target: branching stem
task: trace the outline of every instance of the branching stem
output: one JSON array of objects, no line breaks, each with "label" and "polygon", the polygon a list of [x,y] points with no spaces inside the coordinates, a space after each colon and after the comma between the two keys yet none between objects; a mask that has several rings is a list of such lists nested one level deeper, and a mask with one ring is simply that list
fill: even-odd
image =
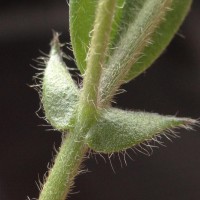
[{"label": "branching stem", "polygon": [[81,93],[80,100],[78,105],[75,128],[71,132],[68,137],[65,138],[58,154],[55,160],[55,163],[53,167],[50,171],[46,182],[44,185],[40,195],[39,200],[64,200],[69,192],[70,188],[73,183],[74,178],[77,174],[87,148],[85,144],[85,136],[89,129],[96,120],[98,116],[98,96],[99,82],[103,66],[106,59],[106,54],[108,46],[113,18],[116,5],[116,0],[101,0],[98,4],[97,9],[96,18],[89,52],[87,60],[87,69],[84,77],[83,88]]}]

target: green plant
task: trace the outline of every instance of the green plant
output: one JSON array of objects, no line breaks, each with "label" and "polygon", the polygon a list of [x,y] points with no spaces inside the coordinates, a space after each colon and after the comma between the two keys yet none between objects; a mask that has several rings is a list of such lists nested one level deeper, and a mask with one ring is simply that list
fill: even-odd
[{"label": "green plant", "polygon": [[151,65],[154,60],[159,56],[169,43],[184,19],[191,5],[191,0],[83,0],[70,0],[70,30],[72,46],[77,66],[83,76],[83,86],[78,87],[74,82],[62,58],[64,55],[61,49],[57,33],[54,33],[54,37],[51,43],[51,49],[49,57],[47,61],[42,80],[42,86],[41,97],[44,110],[47,121],[56,129],[63,133],[63,141],[58,154],[40,193],[39,200],[64,200],[69,192],[73,182],[74,178],[78,173],[85,154],[89,149],[101,153],[110,154],[116,152],[124,151],[128,148],[144,143],[148,145],[148,141],[156,137],[161,134],[168,136],[172,128],[183,127],[188,128],[197,121],[186,118],[179,118],[171,116],[162,116],[158,114],[141,112],[128,111],[112,108],[111,102],[121,85],[135,78]]}]

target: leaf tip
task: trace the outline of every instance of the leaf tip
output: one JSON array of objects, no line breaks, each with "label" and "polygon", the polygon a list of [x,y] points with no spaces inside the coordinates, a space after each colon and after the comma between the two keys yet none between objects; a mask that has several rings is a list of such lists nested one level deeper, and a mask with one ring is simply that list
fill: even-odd
[{"label": "leaf tip", "polygon": [[51,49],[50,54],[59,53],[63,58],[63,52],[61,51],[61,47],[62,47],[65,45],[61,43],[59,38],[61,35],[61,33],[59,33],[54,30],[52,30],[52,33],[53,37],[50,43],[50,45]]},{"label": "leaf tip", "polygon": [[180,128],[184,128],[188,130],[193,130],[193,129],[194,126],[198,126],[200,122],[200,119],[195,119],[187,118],[183,118],[182,121],[182,126],[181,124]]}]

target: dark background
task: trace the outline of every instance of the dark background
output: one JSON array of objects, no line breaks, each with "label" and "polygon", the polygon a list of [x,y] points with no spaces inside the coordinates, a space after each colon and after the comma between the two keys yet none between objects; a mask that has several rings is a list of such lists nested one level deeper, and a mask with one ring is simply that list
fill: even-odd
[{"label": "dark background", "polygon": [[[35,112],[39,107],[39,98],[37,92],[28,86],[33,83],[32,77],[36,72],[29,64],[37,65],[32,59],[40,56],[39,49],[48,54],[49,48],[49,42],[52,36],[52,28],[63,33],[61,38],[63,42],[69,41],[68,28],[68,10],[66,0],[18,1],[13,0],[0,5],[0,134],[0,200],[24,200],[28,197],[38,197],[38,190],[36,184],[46,171],[48,162],[52,159],[53,146],[59,147],[61,133],[47,131],[47,127],[39,126],[46,123],[37,117]],[[187,131],[181,130],[181,139],[175,139],[171,142],[163,139],[166,146],[155,149],[153,155],[149,157],[139,153],[129,152],[133,160],[126,158],[128,166],[123,162],[122,168],[118,157],[112,158],[112,163],[115,169],[114,173],[108,160],[106,162],[99,156],[88,159],[85,163],[85,167],[89,172],[78,177],[75,184],[74,192],[69,199],[84,200],[88,199],[101,200],[120,199],[131,200],[200,200],[200,131],[197,126],[196,131]],[[195,0],[191,11],[184,24],[166,51],[147,72],[123,87],[129,91],[117,97],[118,106],[124,108],[151,111],[162,114],[196,118],[200,118],[200,28],[199,24],[200,16],[200,2]]]}]

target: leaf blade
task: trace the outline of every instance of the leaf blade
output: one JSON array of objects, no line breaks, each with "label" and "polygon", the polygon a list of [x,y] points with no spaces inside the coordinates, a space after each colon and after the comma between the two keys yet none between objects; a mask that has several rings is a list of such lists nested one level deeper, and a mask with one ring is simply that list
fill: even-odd
[{"label": "leaf blade", "polygon": [[[165,0],[158,0],[146,1],[144,0],[134,8],[134,4],[129,3],[129,7],[133,6],[132,9],[136,9],[138,13],[133,16],[133,18],[126,16],[122,18],[128,19],[129,25],[125,24],[124,29],[121,33],[120,39],[118,43],[114,44],[112,55],[109,58],[102,77],[100,91],[100,99],[102,107],[109,105],[109,104],[119,87],[124,83],[129,81],[137,76],[150,66],[150,65],[161,53],[170,41],[180,25],[187,13],[192,1]],[[152,43],[152,37],[155,41],[155,45],[150,43]],[[167,16],[167,21],[162,19]],[[172,6],[174,10],[169,10]],[[158,31],[163,34],[157,34]],[[126,2],[132,2],[127,0]],[[141,56],[144,54],[145,52],[145,56]]]},{"label": "leaf blade", "polygon": [[71,42],[74,54],[74,55],[76,59],[77,66],[82,74],[83,74],[86,68],[86,59],[90,42],[90,34],[93,29],[93,23],[94,25],[96,7],[98,0],[70,0],[69,5],[69,18]]},{"label": "leaf blade", "polygon": [[183,0],[181,1],[177,0],[173,0],[171,9],[173,9],[167,13],[165,19],[160,25],[157,29],[157,30],[152,37],[153,44],[148,46],[145,48],[143,54],[146,56],[141,57],[138,61],[138,62],[133,65],[126,78],[126,81],[130,81],[141,74],[143,72],[148,68],[149,68],[154,61],[162,54],[165,49],[169,44],[180,27],[187,14],[188,13],[192,3],[192,0]]},{"label": "leaf blade", "polygon": [[100,88],[100,100],[103,107],[110,103],[111,99],[115,94],[117,90],[125,81],[127,74],[134,63],[136,63],[145,47],[147,46],[150,41],[152,35],[157,27],[161,22],[163,18],[168,10],[168,8],[171,4],[171,0],[154,0],[150,1],[144,1],[142,5],[134,19],[131,19],[125,32],[123,32],[118,43],[113,53],[110,57],[104,70],[102,76]]},{"label": "leaf blade", "polygon": [[179,118],[167,116],[162,116],[158,114],[152,113],[138,112],[124,111],[119,109],[115,109],[111,108],[113,109],[109,109],[103,113],[102,117],[98,123],[92,127],[88,133],[86,138],[86,142],[90,148],[98,152],[105,153],[110,153],[122,151],[132,147],[150,139],[163,132],[172,128],[179,127],[184,127],[192,123],[195,123],[195,120],[184,118]]},{"label": "leaf blade", "polygon": [[62,58],[62,54],[58,38],[58,34],[55,33],[51,46],[50,56],[45,69],[43,78],[42,87],[42,102],[46,118],[50,123],[53,127],[60,131],[64,131],[68,130],[71,126],[71,121],[75,112],[77,102],[79,97],[79,93],[78,88],[72,79]]}]

